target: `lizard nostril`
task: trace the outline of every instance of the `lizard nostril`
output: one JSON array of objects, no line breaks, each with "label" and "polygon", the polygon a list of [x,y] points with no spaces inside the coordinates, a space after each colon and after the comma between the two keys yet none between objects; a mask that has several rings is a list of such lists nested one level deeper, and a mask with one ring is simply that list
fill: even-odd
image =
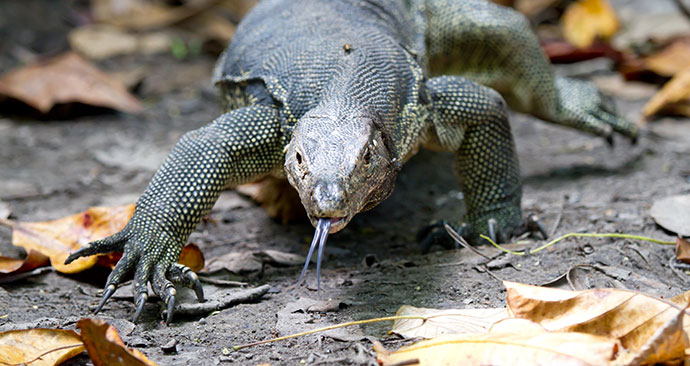
[{"label": "lizard nostril", "polygon": [[303,160],[302,161],[302,157],[300,153],[298,152],[297,151],[295,157],[296,159],[298,164],[301,165]]}]

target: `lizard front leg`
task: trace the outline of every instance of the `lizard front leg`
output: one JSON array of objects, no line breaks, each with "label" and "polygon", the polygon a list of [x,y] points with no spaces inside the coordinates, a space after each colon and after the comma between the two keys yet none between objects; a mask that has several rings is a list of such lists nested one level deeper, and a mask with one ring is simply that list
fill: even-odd
[{"label": "lizard front leg", "polygon": [[174,282],[196,288],[198,299],[203,300],[203,294],[195,274],[188,269],[177,264],[182,247],[203,216],[208,214],[223,188],[230,184],[244,183],[258,176],[269,172],[282,162],[282,147],[279,112],[274,107],[255,105],[226,112],[212,123],[197,130],[186,133],[176,145],[137,203],[135,212],[124,229],[110,237],[90,243],[70,255],[66,261],[68,263],[80,257],[123,250],[123,256],[109,275],[98,312],[128,272],[135,270],[133,286],[136,306],[134,321],[139,318],[147,298],[147,284],[151,282],[153,289],[168,305],[168,323],[172,317],[176,292]]},{"label": "lizard front leg", "polygon": [[[426,85],[431,99],[430,130],[425,144],[438,148],[455,152],[455,171],[458,177],[465,200],[467,211],[467,220],[472,228],[464,233],[470,241],[478,242],[478,234],[489,234],[491,230],[496,230],[496,237],[501,241],[505,240],[517,230],[523,227],[521,208],[521,183],[518,160],[510,127],[506,107],[501,96],[491,89],[459,77],[445,76],[430,79]],[[494,228],[490,228],[490,222],[495,222]]]},{"label": "lizard front leg", "polygon": [[525,17],[512,9],[494,4],[486,0],[418,0],[422,3],[425,22],[425,35],[430,71],[436,75],[451,73],[462,76],[497,90],[511,107],[518,111],[531,114],[545,120],[611,139],[613,130],[634,140],[638,133],[638,127],[618,115],[611,99],[603,96],[595,86],[584,81],[554,75],[548,60],[541,49],[537,38]]}]

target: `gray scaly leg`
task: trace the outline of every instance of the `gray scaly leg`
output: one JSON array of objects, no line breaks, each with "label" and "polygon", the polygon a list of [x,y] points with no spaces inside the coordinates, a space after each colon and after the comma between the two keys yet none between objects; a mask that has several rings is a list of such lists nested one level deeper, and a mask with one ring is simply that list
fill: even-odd
[{"label": "gray scaly leg", "polygon": [[456,163],[455,171],[459,179],[464,196],[467,209],[467,219],[472,233],[468,239],[477,243],[478,234],[489,234],[492,220],[497,237],[500,241],[505,240],[518,229],[523,226],[521,211],[521,182],[518,162],[505,104],[501,96],[491,89],[459,77],[445,76],[430,79],[427,84],[432,103],[430,122],[431,126],[425,145],[455,152]]},{"label": "gray scaly leg", "polygon": [[602,96],[597,88],[586,82],[554,75],[551,67],[525,17],[511,9],[497,5],[485,0],[420,0],[424,15],[426,40],[429,66],[433,75],[456,74],[490,87],[502,94],[508,104],[515,110],[533,115],[544,120],[570,127],[610,139],[613,130],[633,139],[638,135],[638,127],[617,115],[611,100]]},{"label": "gray scaly leg", "polygon": [[147,298],[147,284],[151,282],[154,290],[168,305],[168,323],[171,319],[176,295],[175,283],[194,288],[199,299],[203,301],[203,293],[196,275],[186,267],[177,264],[182,247],[203,216],[207,215],[216,201],[222,189],[229,184],[240,184],[271,171],[282,163],[282,143],[280,133],[280,119],[277,109],[267,106],[255,105],[228,112],[210,124],[197,130],[186,133],[178,143],[156,174],[143,195],[138,201],[132,218],[121,232],[107,238],[93,242],[71,254],[65,262],[69,263],[80,257],[123,250],[123,256],[109,276],[103,297],[96,311],[99,311],[127,273],[135,269],[133,286],[136,305],[135,322],[140,315]]}]

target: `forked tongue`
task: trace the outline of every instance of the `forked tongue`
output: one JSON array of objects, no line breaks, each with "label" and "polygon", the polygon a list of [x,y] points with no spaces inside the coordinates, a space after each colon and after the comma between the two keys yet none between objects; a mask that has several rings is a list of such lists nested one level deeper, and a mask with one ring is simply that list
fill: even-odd
[{"label": "forked tongue", "polygon": [[331,219],[327,218],[320,218],[317,224],[315,234],[313,239],[302,271],[299,278],[298,282],[295,287],[296,288],[300,286],[303,280],[312,256],[317,243],[318,242],[319,246],[317,256],[317,290],[320,290],[320,273],[323,250],[324,249],[331,225]]}]

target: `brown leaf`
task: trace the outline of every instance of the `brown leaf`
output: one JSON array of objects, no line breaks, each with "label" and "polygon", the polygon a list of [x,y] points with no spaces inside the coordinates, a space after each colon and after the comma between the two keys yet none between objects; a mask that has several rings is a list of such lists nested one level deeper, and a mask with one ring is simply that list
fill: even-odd
[{"label": "brown leaf", "polygon": [[88,242],[106,237],[119,231],[126,225],[134,210],[135,204],[116,207],[93,207],[84,212],[52,221],[28,223],[5,220],[0,221],[11,226],[13,233],[12,243],[16,246],[24,247],[27,251],[35,250],[49,257],[52,265],[57,270],[64,273],[73,273],[82,271],[91,267],[98,261],[98,256],[80,258],[68,265],[63,264],[65,260],[70,253]]},{"label": "brown leaf", "polygon": [[39,267],[45,266],[49,264],[49,258],[37,251],[32,249],[30,249],[24,259],[18,259],[0,256],[0,276],[3,274],[12,274],[26,272]]},{"label": "brown leaf", "polygon": [[94,17],[96,21],[134,30],[147,30],[161,28],[179,22],[192,16],[198,14],[212,6],[216,2],[211,0],[181,1],[182,5],[175,6],[169,5],[163,1],[131,1],[109,0],[93,0],[91,3]]},{"label": "brown leaf", "polygon": [[112,26],[101,24],[90,24],[72,30],[69,34],[69,40],[71,48],[90,59],[97,60],[105,59],[119,55],[127,55],[137,53],[152,54],[170,51],[171,36],[163,32],[152,32],[144,34],[134,34],[128,33],[122,29]]},{"label": "brown leaf", "polygon": [[662,114],[681,115],[690,117],[690,66],[678,73],[668,82],[661,89],[643,108],[643,115],[647,118],[657,114]]},{"label": "brown leaf", "polygon": [[676,39],[660,51],[645,58],[644,62],[648,69],[662,76],[671,77],[689,67],[690,67],[690,38],[686,37]]},{"label": "brown leaf", "polygon": [[390,332],[398,334],[406,338],[422,337],[425,338],[433,338],[441,335],[452,334],[481,333],[488,331],[495,322],[508,318],[508,311],[504,308],[476,309],[455,309],[443,310],[424,308],[420,308],[407,305],[402,305],[396,313],[396,316],[421,316],[426,319],[405,319],[395,320]]},{"label": "brown leaf", "polygon": [[690,194],[678,195],[666,197],[656,200],[653,204],[650,213],[656,223],[660,226],[667,230],[675,233],[680,236],[690,236]]},{"label": "brown leaf", "polygon": [[116,329],[101,319],[93,319],[85,318],[78,321],[77,328],[81,330],[81,336],[87,351],[95,366],[155,366],[156,364],[139,351],[127,348],[118,334]]},{"label": "brown leaf", "polygon": [[24,330],[13,330],[0,333],[0,364],[7,365],[22,365],[27,364],[33,366],[49,366],[58,365],[83,352],[84,350],[80,336],[75,332],[71,330],[49,329],[28,329]]},{"label": "brown leaf", "polygon": [[[616,289],[597,289],[582,291],[571,291],[519,284],[505,281],[507,292],[507,305],[511,313],[517,318],[528,319],[538,323],[550,331],[579,332],[619,339],[624,347],[634,353],[640,352],[659,329],[663,327],[677,315],[680,308],[673,303],[632,291]],[[665,359],[652,359],[647,362],[660,362],[676,359],[684,356],[684,351],[690,344],[676,343],[674,347],[662,355]],[[687,331],[690,318],[685,315],[684,323]],[[654,357],[658,356],[655,352]]]},{"label": "brown leaf", "polygon": [[606,39],[614,35],[618,29],[619,25],[617,17],[613,9],[607,0],[579,0],[567,8],[562,17],[563,30],[563,34],[566,39],[574,45],[580,48],[586,48],[591,45],[598,38]]},{"label": "brown leaf", "polygon": [[128,92],[122,83],[96,68],[75,53],[70,52],[39,63],[33,64],[8,72],[0,77],[0,98],[12,98],[22,102],[46,115],[56,104],[79,103],[97,107],[110,108],[131,113],[137,113],[143,110],[138,100]]},{"label": "brown leaf", "polygon": [[306,212],[300,200],[297,192],[289,183],[286,179],[276,178],[271,176],[267,176],[259,181],[234,187],[238,193],[247,196],[258,202],[267,212],[269,216],[280,220],[284,224],[306,218]]},{"label": "brown leaf", "polygon": [[[498,323],[489,333],[479,334],[447,335],[420,342],[391,353],[387,352],[380,346],[376,347],[378,361],[382,365],[486,365],[606,365],[613,360],[619,349],[619,343],[614,339],[582,333],[548,332],[536,324],[520,319],[508,319]],[[418,360],[417,364],[411,361]]]},{"label": "brown leaf", "polygon": [[607,57],[618,61],[621,57],[620,53],[607,43],[599,42],[595,42],[587,47],[581,48],[577,47],[566,41],[560,40],[547,40],[542,43],[542,48],[552,63],[573,63],[601,57]]},{"label": "brown leaf", "polygon": [[189,243],[182,249],[179,261],[179,263],[184,265],[188,267],[195,272],[199,272],[204,266],[204,258],[203,254],[197,245],[193,243]]},{"label": "brown leaf", "polygon": [[293,266],[299,265],[304,263],[305,259],[304,257],[296,254],[288,253],[272,250],[263,250],[261,251],[253,251],[231,252],[221,256],[210,259],[206,268],[206,272],[213,272],[225,270],[231,273],[241,275],[260,271],[265,263],[278,267]]},{"label": "brown leaf", "polygon": [[690,241],[680,237],[676,237],[676,259],[686,263],[690,263]]}]

